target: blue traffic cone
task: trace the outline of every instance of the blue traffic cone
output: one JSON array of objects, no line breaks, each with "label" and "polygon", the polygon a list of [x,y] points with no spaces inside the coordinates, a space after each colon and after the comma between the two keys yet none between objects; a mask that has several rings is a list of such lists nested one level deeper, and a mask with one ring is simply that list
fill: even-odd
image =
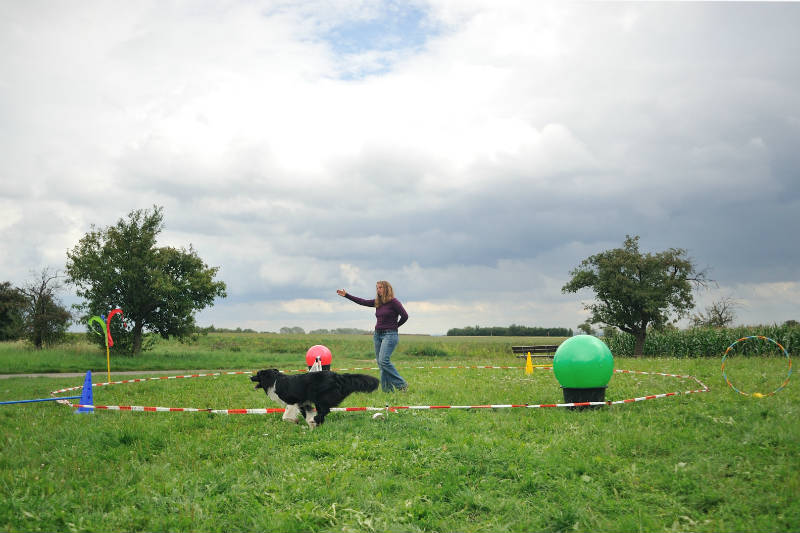
[{"label": "blue traffic cone", "polygon": [[[80,403],[82,405],[93,405],[92,379],[91,374],[91,370],[88,370],[86,374],[81,396]],[[77,413],[90,413],[94,412],[94,407],[80,407],[77,409]]]}]

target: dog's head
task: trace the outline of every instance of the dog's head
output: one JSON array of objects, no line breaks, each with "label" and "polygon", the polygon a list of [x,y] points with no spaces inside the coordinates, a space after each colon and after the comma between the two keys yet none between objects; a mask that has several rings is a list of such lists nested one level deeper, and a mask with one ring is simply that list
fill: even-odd
[{"label": "dog's head", "polygon": [[270,369],[266,370],[261,370],[249,378],[256,383],[254,389],[262,388],[266,391],[275,384],[277,378],[280,374],[280,371],[276,369]]}]

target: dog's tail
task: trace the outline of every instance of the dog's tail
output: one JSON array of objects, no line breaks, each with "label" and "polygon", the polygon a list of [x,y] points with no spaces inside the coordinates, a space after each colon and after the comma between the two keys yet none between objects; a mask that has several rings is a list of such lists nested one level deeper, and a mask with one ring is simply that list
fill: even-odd
[{"label": "dog's tail", "polygon": [[346,390],[348,394],[352,392],[371,392],[377,389],[380,380],[372,376],[363,374],[346,374],[339,374],[340,382]]}]

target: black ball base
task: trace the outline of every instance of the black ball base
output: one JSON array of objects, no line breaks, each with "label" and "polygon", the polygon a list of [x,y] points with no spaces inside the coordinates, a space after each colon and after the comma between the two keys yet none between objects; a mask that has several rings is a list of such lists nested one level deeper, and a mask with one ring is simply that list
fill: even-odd
[{"label": "black ball base", "polygon": [[[564,399],[564,403],[605,402],[605,394],[607,387],[590,388],[572,388],[562,387]],[[591,408],[595,408],[602,407],[599,405],[593,405],[589,406],[574,406],[569,409],[576,409],[581,410]]]}]

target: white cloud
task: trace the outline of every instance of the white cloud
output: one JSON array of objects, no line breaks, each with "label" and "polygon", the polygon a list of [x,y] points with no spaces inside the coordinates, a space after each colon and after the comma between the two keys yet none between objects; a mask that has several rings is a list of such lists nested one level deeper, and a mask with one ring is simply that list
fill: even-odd
[{"label": "white cloud", "polygon": [[341,276],[344,279],[348,286],[353,286],[358,285],[362,278],[359,268],[349,264],[339,264]]},{"label": "white cloud", "polygon": [[299,314],[308,313],[313,310],[314,313],[331,314],[334,310],[333,305],[327,301],[316,299],[298,299],[294,300],[281,302],[281,306],[287,313],[294,314]]},{"label": "white cloud", "polygon": [[0,230],[5,230],[13,226],[22,220],[22,210],[18,204],[16,204],[10,200],[2,199],[0,202]]}]

